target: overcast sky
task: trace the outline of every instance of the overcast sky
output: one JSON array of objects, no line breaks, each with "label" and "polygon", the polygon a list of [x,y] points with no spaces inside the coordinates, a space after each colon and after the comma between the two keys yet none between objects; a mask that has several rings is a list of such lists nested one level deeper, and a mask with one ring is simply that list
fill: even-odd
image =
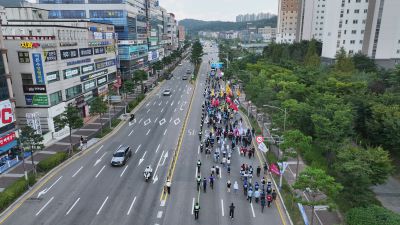
[{"label": "overcast sky", "polygon": [[214,20],[231,21],[235,21],[237,15],[241,14],[252,13],[269,12],[277,14],[278,8],[278,0],[159,0],[161,6],[167,9],[167,11],[175,14],[177,19],[180,20],[188,18],[204,20]]}]

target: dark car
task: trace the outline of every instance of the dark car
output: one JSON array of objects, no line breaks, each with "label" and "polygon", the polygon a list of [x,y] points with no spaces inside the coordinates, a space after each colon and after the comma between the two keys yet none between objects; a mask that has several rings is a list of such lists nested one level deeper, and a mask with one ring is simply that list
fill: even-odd
[{"label": "dark car", "polygon": [[172,72],[171,74],[166,74],[165,77],[167,80],[170,80],[173,76]]},{"label": "dark car", "polygon": [[130,147],[128,146],[122,146],[115,151],[111,160],[111,165],[114,166],[121,166],[125,165],[128,159],[132,156],[132,152]]},{"label": "dark car", "polygon": [[187,80],[188,78],[188,76],[187,75],[183,75],[182,78],[182,80]]}]

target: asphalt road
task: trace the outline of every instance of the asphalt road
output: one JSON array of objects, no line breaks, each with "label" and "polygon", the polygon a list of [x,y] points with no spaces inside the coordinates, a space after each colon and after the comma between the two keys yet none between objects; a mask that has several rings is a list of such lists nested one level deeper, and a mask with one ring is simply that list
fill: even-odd
[{"label": "asphalt road", "polygon": [[[220,224],[257,224],[278,225],[282,224],[286,225],[286,220],[281,219],[281,213],[276,204],[272,204],[272,208],[265,208],[263,213],[261,213],[261,206],[253,202],[251,205],[244,196],[239,173],[241,164],[246,163],[256,168],[261,162],[256,158],[249,159],[240,156],[238,151],[235,150],[232,156],[231,167],[231,172],[229,175],[226,169],[222,168],[221,176],[215,181],[213,191],[208,185],[206,194],[202,189],[199,193],[196,188],[196,163],[199,158],[202,162],[201,169],[201,177],[209,177],[211,172],[210,169],[215,164],[212,160],[212,155],[208,159],[203,153],[199,153],[199,140],[198,133],[200,129],[201,113],[201,105],[204,101],[203,93],[205,86],[206,75],[210,70],[208,63],[209,60],[214,61],[218,58],[218,50],[216,46],[212,48],[205,48],[205,52],[212,52],[212,54],[205,55],[200,70],[200,74],[196,90],[194,96],[192,109],[189,113],[189,117],[187,126],[175,172],[172,180],[171,193],[166,202],[164,207],[158,207],[164,212],[165,216],[161,217],[155,224],[173,225],[180,224],[184,225],[199,224],[205,224],[209,225]],[[194,220],[193,209],[193,205],[199,200],[200,207],[199,220]],[[229,206],[232,202],[236,206],[234,220],[229,217]],[[236,180],[239,184],[239,192],[233,193],[233,184]],[[231,193],[227,191],[226,184],[229,179],[232,184],[232,188]],[[205,124],[204,129],[208,129]],[[259,181],[259,177],[254,179]]]},{"label": "asphalt road", "polygon": [[[176,147],[178,139],[188,107],[192,93],[193,87],[188,81],[184,81],[180,78],[189,68],[193,69],[189,62],[184,62],[182,66],[178,66],[174,72],[174,78],[165,82],[158,93],[151,97],[136,113],[136,121],[132,124],[127,123],[114,135],[105,142],[65,167],[44,184],[32,197],[36,197],[42,192],[41,200],[28,199],[10,214],[6,214],[2,219],[4,224],[17,225],[84,225],[99,225],[124,224],[147,225],[152,224],[159,214],[155,209],[160,205],[159,198],[166,178],[167,168],[171,158],[172,152]],[[119,167],[111,167],[110,162],[113,152],[121,145],[129,145],[134,153],[125,166]],[[153,179],[149,182],[144,182],[143,171],[147,165],[152,165],[154,174]],[[161,96],[164,89],[172,89],[172,96]]]}]

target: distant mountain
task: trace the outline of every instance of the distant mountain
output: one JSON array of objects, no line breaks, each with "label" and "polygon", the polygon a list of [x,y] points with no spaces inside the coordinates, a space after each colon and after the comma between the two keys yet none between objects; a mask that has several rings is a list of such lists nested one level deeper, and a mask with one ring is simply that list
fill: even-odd
[{"label": "distant mountain", "polygon": [[[248,22],[235,22],[213,21],[206,21],[191,19],[186,19],[179,21],[179,25],[183,25],[188,32],[193,32],[197,33],[199,31],[222,31],[237,30],[241,30],[246,29],[247,25]],[[269,19],[266,19],[255,21],[250,22],[258,28],[266,26],[276,27],[277,25],[277,18],[276,16]]]}]

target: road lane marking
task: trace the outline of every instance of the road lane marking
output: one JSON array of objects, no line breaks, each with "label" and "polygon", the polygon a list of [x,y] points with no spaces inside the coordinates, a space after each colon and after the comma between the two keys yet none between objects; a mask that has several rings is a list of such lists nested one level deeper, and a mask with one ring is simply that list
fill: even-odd
[{"label": "road lane marking", "polygon": [[156,103],[156,102],[155,100],[153,103],[153,107]]},{"label": "road lane marking", "polygon": [[147,108],[150,104],[150,102],[146,104],[146,106]]},{"label": "road lane marking", "polygon": [[172,120],[172,116],[169,121],[170,124]]},{"label": "road lane marking", "polygon": [[160,207],[164,207],[166,202],[165,200],[162,200],[160,204]]},{"label": "road lane marking", "polygon": [[98,177],[105,167],[105,164],[100,171],[99,171],[95,177],[96,179]]},{"label": "road lane marking", "polygon": [[80,198],[78,198],[67,212],[66,215],[68,215],[78,202],[79,202]]},{"label": "road lane marking", "polygon": [[164,111],[164,108],[162,108],[161,113]]},{"label": "road lane marking", "polygon": [[158,211],[157,216],[158,219],[162,217],[163,213],[163,211]]},{"label": "road lane marking", "polygon": [[162,126],[166,121],[164,117],[163,119],[159,121],[159,125]]},{"label": "road lane marking", "polygon": [[168,100],[166,103],[166,106],[169,102]]},{"label": "road lane marking", "polygon": [[109,196],[106,197],[106,198],[99,209],[96,214],[99,215],[106,202],[108,201]]},{"label": "road lane marking", "polygon": [[179,118],[178,118],[174,120],[174,124],[177,125],[181,122]]},{"label": "road lane marking", "polygon": [[166,128],[163,135],[165,136],[167,132],[167,130]]},{"label": "road lane marking", "polygon": [[192,203],[191,212],[192,216],[194,212],[192,211],[194,211],[193,208],[194,210],[195,198],[193,198]]},{"label": "road lane marking", "polygon": [[120,176],[121,178],[127,169],[128,167],[128,164],[124,169]]},{"label": "road lane marking", "polygon": [[142,157],[139,161],[138,167],[140,164],[141,166],[141,164],[144,160],[145,155],[146,157],[147,151],[145,151]]},{"label": "road lane marking", "polygon": [[136,196],[135,196],[128,210],[127,215],[129,215],[136,200]]},{"label": "road lane marking", "polygon": [[180,103],[180,99],[177,104],[179,105]]},{"label": "road lane marking", "polygon": [[157,116],[154,122],[155,124],[157,122],[158,118]]},{"label": "road lane marking", "polygon": [[44,209],[45,208],[46,208],[49,203],[50,205],[50,203],[54,198],[54,196],[40,209],[36,214],[37,217]]},{"label": "road lane marking", "polygon": [[135,155],[137,153],[141,146],[141,144],[140,144],[135,151]]},{"label": "road lane marking", "polygon": [[150,128],[146,134],[146,136],[149,134],[151,129]]},{"label": "road lane marking", "polygon": [[132,135],[130,134],[132,134],[134,130],[132,129],[133,130],[129,133],[128,137]]},{"label": "road lane marking", "polygon": [[175,108],[174,111],[175,113],[177,110],[177,108]]},{"label": "road lane marking", "polygon": [[175,101],[172,101],[171,106],[173,106],[174,102]]},{"label": "road lane marking", "polygon": [[103,144],[101,147],[100,145],[100,147],[95,153],[97,154],[104,146]]},{"label": "road lane marking", "polygon": [[198,146],[198,156],[200,153],[200,146]]},{"label": "road lane marking", "polygon": [[74,178],[83,168],[83,166],[82,166],[73,174],[72,178]]},{"label": "road lane marking", "polygon": [[162,103],[162,101],[159,102],[161,103],[157,104],[160,106]]},{"label": "road lane marking", "polygon": [[158,146],[156,150],[156,154],[157,153],[160,147],[160,144],[158,144]]},{"label": "road lane marking", "polygon": [[253,205],[254,204],[250,203],[251,208],[253,217],[254,219],[256,217],[255,214],[254,210]]},{"label": "road lane marking", "polygon": [[[104,152],[102,156],[98,159],[96,161],[93,167],[94,167],[99,163],[101,162],[103,158],[107,153],[108,152]],[[120,148],[119,146],[118,150]]]},{"label": "road lane marking", "polygon": [[139,121],[139,125],[143,119],[142,117]]},{"label": "road lane marking", "polygon": [[224,216],[224,206],[223,199],[221,199],[221,208],[222,216]]},{"label": "road lane marking", "polygon": [[154,170],[153,183],[155,183],[158,179],[157,172],[160,165],[161,159],[163,158],[164,150],[163,150],[161,154],[160,158],[157,164],[155,171]]},{"label": "road lane marking", "polygon": [[144,126],[147,126],[151,121],[149,117],[145,122],[144,120]]}]

